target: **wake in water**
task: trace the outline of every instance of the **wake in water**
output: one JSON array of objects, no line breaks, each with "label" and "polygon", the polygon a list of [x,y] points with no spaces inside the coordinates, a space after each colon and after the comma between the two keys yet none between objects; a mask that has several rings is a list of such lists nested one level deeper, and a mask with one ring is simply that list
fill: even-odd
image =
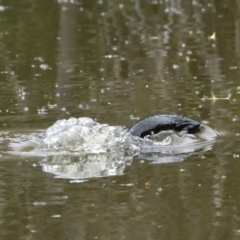
[{"label": "wake in water", "polygon": [[132,158],[137,155],[141,158],[150,160],[159,163],[183,161],[189,155],[210,150],[218,134],[209,127],[205,125],[201,125],[199,132],[193,135],[186,132],[176,132],[173,130],[165,130],[153,135],[148,135],[143,138],[130,135],[124,127],[118,126],[110,126],[106,124],[101,124],[90,118],[84,117],[82,118],[71,118],[67,120],[59,120],[50,127],[45,132],[33,133],[14,133],[6,132],[1,134],[1,151],[3,155],[10,154],[15,154],[24,156],[38,156],[42,158],[39,164],[42,166],[43,171],[54,174],[56,177],[74,179],[84,179],[88,178],[123,174],[126,165],[131,163]]}]

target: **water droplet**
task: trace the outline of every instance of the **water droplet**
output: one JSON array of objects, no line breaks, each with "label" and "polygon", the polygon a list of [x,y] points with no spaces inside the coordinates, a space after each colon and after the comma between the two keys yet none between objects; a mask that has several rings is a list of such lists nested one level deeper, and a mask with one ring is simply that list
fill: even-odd
[{"label": "water droplet", "polygon": [[44,70],[52,69],[46,64],[40,64],[40,68]]},{"label": "water droplet", "polygon": [[33,205],[36,206],[43,206],[47,205],[46,202],[38,202],[37,201],[33,202]]},{"label": "water droplet", "polygon": [[173,63],[173,67],[172,65],[173,69],[178,69],[180,67],[178,65],[174,64]]},{"label": "water droplet", "polygon": [[60,218],[62,216],[60,215],[53,215],[50,217],[55,218]]}]

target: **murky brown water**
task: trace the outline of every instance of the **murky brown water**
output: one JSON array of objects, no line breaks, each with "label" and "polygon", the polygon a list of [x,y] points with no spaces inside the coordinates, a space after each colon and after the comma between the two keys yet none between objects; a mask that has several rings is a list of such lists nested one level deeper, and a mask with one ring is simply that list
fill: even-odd
[{"label": "murky brown water", "polygon": [[[157,161],[145,160],[139,156],[126,166],[122,175],[84,180],[60,179],[42,169],[42,156],[5,155],[5,146],[1,145],[0,178],[0,239],[164,239],[240,239],[240,152],[239,145],[240,127],[239,122],[240,80],[240,1],[183,1],[177,0],[127,1],[41,0],[28,1],[24,0],[10,1],[3,0],[0,5],[0,115],[1,136],[17,134],[19,140],[24,139],[23,133],[33,133],[51,126],[57,119],[86,116],[111,125],[131,126],[140,118],[156,114],[167,113],[183,114],[199,121],[203,121],[223,134],[208,152],[187,156],[184,161],[161,164]],[[202,101],[203,96],[211,97],[212,91],[216,97],[225,98],[231,93],[231,101],[224,99]]]}]

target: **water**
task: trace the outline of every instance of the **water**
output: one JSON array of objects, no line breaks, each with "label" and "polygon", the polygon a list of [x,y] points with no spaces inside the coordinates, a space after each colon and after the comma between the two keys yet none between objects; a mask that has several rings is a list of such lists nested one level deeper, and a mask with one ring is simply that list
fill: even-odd
[{"label": "water", "polygon": [[202,123],[197,134],[190,134],[184,131],[176,132],[172,130],[166,130],[154,135],[148,135],[143,138],[133,135],[123,127],[117,126],[111,126],[107,124],[101,124],[88,117],[84,117],[76,118],[72,117],[68,119],[59,120],[50,127],[43,133],[28,133],[30,134],[14,133],[12,136],[8,133],[2,133],[2,141],[0,145],[3,155],[37,156],[44,157],[40,162],[43,171],[51,173],[60,178],[88,180],[90,178],[118,175],[122,175],[127,164],[131,164],[134,156],[141,156],[141,158],[161,163],[182,161],[189,156],[196,153],[209,151],[210,150],[220,134],[206,125]]},{"label": "water", "polygon": [[[132,1],[98,1],[94,3],[87,1],[28,1],[20,0],[13,2],[4,1],[0,3],[0,49],[0,97],[1,154],[0,169],[0,239],[7,239],[239,239],[240,234],[239,175],[239,134],[239,96],[240,90],[239,77],[239,5],[238,1]],[[138,120],[152,115],[169,113],[182,114],[205,124],[222,134],[202,151],[195,151],[171,156],[165,155],[159,158],[158,149],[155,154],[143,152],[126,159],[120,154],[112,158],[102,153],[94,154],[92,159],[86,156],[48,155],[43,151],[31,152],[39,146],[39,139],[44,139],[44,132],[58,120],[71,118],[88,117],[108,126],[130,127]],[[151,146],[152,153],[156,148]],[[87,165],[80,164],[87,161]]]}]

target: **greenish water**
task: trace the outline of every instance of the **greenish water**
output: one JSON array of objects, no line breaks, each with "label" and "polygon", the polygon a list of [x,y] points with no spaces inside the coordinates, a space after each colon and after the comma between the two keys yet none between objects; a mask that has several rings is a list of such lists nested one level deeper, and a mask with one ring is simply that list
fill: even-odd
[{"label": "greenish water", "polygon": [[[239,145],[240,127],[239,122],[240,80],[240,5],[238,1],[182,1],[178,0],[126,1],[83,1],[25,0],[11,1],[1,0],[0,5],[0,117],[1,137],[17,135],[20,140],[24,140],[24,133],[33,133],[43,131],[59,119],[74,117],[87,117],[96,118],[98,122],[129,127],[139,119],[155,114],[168,113],[182,114],[197,120],[202,121],[223,134],[209,151],[189,156],[184,161],[172,163],[159,164],[137,157],[124,170],[123,175],[89,179],[85,181],[76,181],[69,179],[59,179],[44,171],[40,163],[44,158],[40,156],[5,155],[5,146],[1,145],[0,176],[0,239],[145,239],[240,239],[240,195],[239,188],[240,154]],[[203,101],[203,96],[211,97],[212,93],[219,98],[225,98],[231,93],[230,101],[226,99],[208,100]]]}]

